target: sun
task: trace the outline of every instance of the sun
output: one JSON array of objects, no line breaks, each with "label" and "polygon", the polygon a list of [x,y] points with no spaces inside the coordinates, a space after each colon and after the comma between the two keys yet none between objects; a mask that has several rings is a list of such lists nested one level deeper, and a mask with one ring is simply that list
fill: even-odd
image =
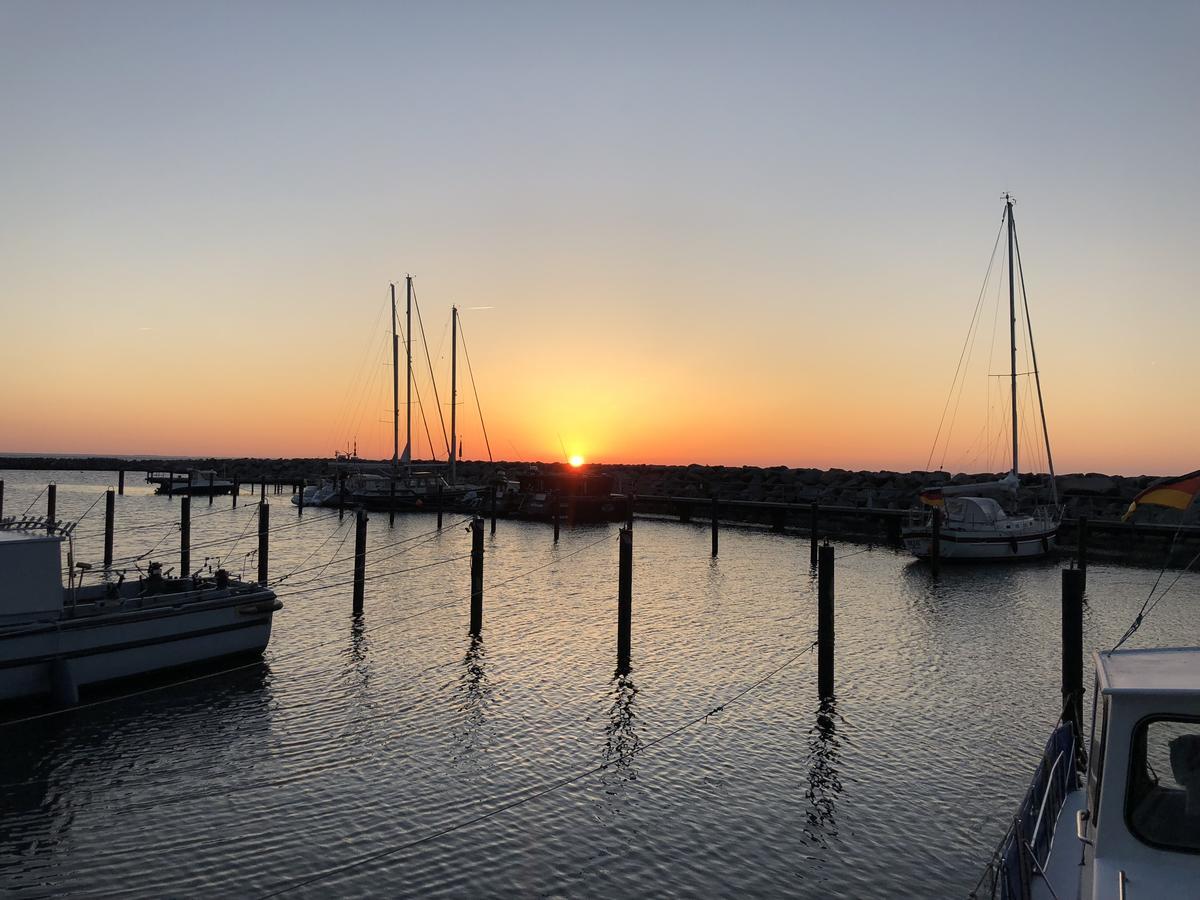
[{"label": "sun", "polygon": [[585,460],[583,456],[578,454],[574,454],[569,457],[568,461],[571,467],[577,468],[580,467],[584,464]]}]

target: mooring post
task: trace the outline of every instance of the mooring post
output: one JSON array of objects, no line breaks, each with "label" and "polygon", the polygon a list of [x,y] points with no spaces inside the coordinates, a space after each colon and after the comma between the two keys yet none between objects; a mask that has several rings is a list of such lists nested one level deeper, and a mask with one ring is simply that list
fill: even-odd
[{"label": "mooring post", "polygon": [[187,474],[186,491],[189,497],[191,496],[193,490],[194,478],[194,472],[190,469]]},{"label": "mooring post", "polygon": [[395,474],[393,474],[389,481],[389,528],[393,528],[395,520],[395,501],[396,489]]},{"label": "mooring post", "polygon": [[353,585],[353,615],[357,617],[363,615],[365,584],[366,544],[367,524],[368,520],[367,513],[364,509],[359,509],[356,514],[356,520]]},{"label": "mooring post", "polygon": [[717,497],[713,495],[711,501],[711,555],[714,559],[718,556],[719,544],[719,510]]},{"label": "mooring post", "polygon": [[110,568],[112,564],[115,510],[115,492],[111,489],[106,490],[105,507],[104,555],[103,565],[105,569]]},{"label": "mooring post", "polygon": [[490,535],[495,536],[497,525],[497,506],[496,485],[492,485],[490,491]]},{"label": "mooring post", "polygon": [[190,495],[181,498],[180,517],[180,578],[187,578],[190,574],[190,503],[191,499]]},{"label": "mooring post", "polygon": [[258,509],[258,581],[261,585],[266,583],[268,579],[268,554],[269,506],[265,498],[265,480],[263,486],[264,493]]},{"label": "mooring post", "polygon": [[173,499],[174,493],[174,470],[168,470],[167,475],[167,494],[169,499]]},{"label": "mooring post", "polygon": [[264,479],[261,483],[260,492],[260,503],[266,503],[266,482]]},{"label": "mooring post", "polygon": [[0,519],[4,518],[3,517],[4,486],[3,479],[0,479]]},{"label": "mooring post", "polygon": [[929,560],[934,574],[940,573],[940,549],[942,518],[942,511],[940,507],[934,507],[932,515],[932,529]]},{"label": "mooring post", "polygon": [[483,533],[483,519],[477,516],[472,519],[471,526],[472,539],[471,562],[471,592],[470,623],[469,634],[474,635],[480,635],[482,629],[483,607],[483,556],[484,552]]},{"label": "mooring post", "polygon": [[236,508],[240,491],[240,478],[235,474],[231,493],[232,499],[232,508]]},{"label": "mooring post", "polygon": [[335,483],[338,496],[338,502],[339,522],[343,521],[345,509],[345,482],[344,473],[339,473],[336,477]]},{"label": "mooring post", "polygon": [[819,510],[818,503],[814,501],[811,505],[810,512],[810,566],[815,570],[818,565],[818,555],[819,543],[818,528]]},{"label": "mooring post", "polygon": [[819,548],[818,575],[818,689],[819,699],[823,700],[832,697],[834,693],[834,648],[835,644],[834,621],[834,547],[827,544]]},{"label": "mooring post", "polygon": [[1082,707],[1083,685],[1082,674],[1083,618],[1082,613],[1085,588],[1085,575],[1080,569],[1063,569],[1062,574],[1062,692],[1064,716],[1072,716],[1078,732],[1082,722]]},{"label": "mooring post", "polygon": [[210,508],[214,504],[215,490],[215,471],[210,473],[208,478],[209,498],[209,504]]},{"label": "mooring post", "polygon": [[553,541],[557,544],[560,534],[560,519],[559,502],[557,492],[551,492],[550,497],[550,501],[552,508],[553,536]]},{"label": "mooring post", "polygon": [[306,479],[302,479],[299,486],[297,507],[298,509],[298,515],[302,515],[304,507],[304,491],[306,484]]},{"label": "mooring post", "polygon": [[633,531],[627,528],[622,528],[619,533],[618,631],[617,644],[618,672],[623,674],[629,672],[631,659],[632,584],[633,544]]},{"label": "mooring post", "polygon": [[443,511],[444,507],[443,498],[443,488],[440,482],[437,487],[437,529],[440,531],[443,527]]},{"label": "mooring post", "polygon": [[634,507],[636,499],[636,495],[630,494],[627,497],[627,506],[626,527],[632,530],[634,521]]},{"label": "mooring post", "polygon": [[124,495],[125,481],[125,470],[121,468],[118,472],[118,486],[117,491],[119,495]]},{"label": "mooring post", "polygon": [[1083,574],[1085,585],[1088,562],[1088,516],[1080,516],[1077,521],[1078,534],[1077,535],[1077,567]]},{"label": "mooring post", "polygon": [[56,506],[56,484],[49,484],[47,488],[47,531],[52,532],[55,524]]}]

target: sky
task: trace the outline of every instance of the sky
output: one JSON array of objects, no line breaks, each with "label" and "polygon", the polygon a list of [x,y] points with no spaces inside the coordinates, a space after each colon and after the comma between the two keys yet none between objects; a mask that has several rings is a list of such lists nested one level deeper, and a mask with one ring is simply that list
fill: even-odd
[{"label": "sky", "polygon": [[[987,435],[1005,418],[994,383],[1007,343],[993,338],[998,282],[990,282],[951,441],[934,444],[998,231],[1005,191],[1012,192],[1054,460],[1059,471],[1171,474],[1200,468],[1200,421],[1189,395],[1199,384],[1200,56],[1193,51],[1200,10],[1195,3],[1118,4],[486,3],[0,3],[0,451],[325,456],[356,442],[361,455],[391,456],[389,285],[412,273],[444,414],[449,415],[449,306],[457,303],[493,456],[626,462],[965,470],[1006,469]],[[470,381],[461,381],[459,417],[466,458],[487,456]],[[424,356],[418,386],[435,444],[446,455]],[[1041,424],[1023,407],[1023,442],[1035,445]]]}]

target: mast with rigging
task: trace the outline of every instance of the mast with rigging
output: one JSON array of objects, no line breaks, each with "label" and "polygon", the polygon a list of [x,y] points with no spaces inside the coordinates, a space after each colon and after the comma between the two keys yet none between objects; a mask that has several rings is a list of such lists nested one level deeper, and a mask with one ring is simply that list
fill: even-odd
[{"label": "mast with rigging", "polygon": [[412,401],[412,274],[406,274],[406,352],[407,360],[406,383],[406,446],[405,457],[408,475],[411,479],[412,465],[412,418],[411,413]]},{"label": "mast with rigging", "polygon": [[456,427],[456,403],[457,385],[456,381],[457,369],[457,335],[458,313],[457,306],[452,306],[451,345],[451,430],[449,446],[449,483],[453,486],[456,482],[456,468],[458,441]]},{"label": "mast with rigging", "polygon": [[1010,350],[1011,372],[1011,419],[1012,441],[1012,474],[1014,479],[1018,479],[1018,449],[1019,443],[1017,397],[1017,364],[1016,317],[1014,266],[1014,244],[1013,203],[1011,195],[1005,193],[1006,203],[1010,308]]},{"label": "mast with rigging", "polygon": [[398,391],[398,370],[399,340],[397,332],[397,315],[395,293],[395,284],[391,282],[391,316],[393,369],[394,445],[392,465],[393,478],[398,471],[399,454],[399,416]]}]

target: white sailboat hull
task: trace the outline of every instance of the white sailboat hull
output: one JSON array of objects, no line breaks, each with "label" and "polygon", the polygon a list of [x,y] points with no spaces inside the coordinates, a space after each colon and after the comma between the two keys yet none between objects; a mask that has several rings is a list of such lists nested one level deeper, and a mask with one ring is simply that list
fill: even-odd
[{"label": "white sailboat hull", "polygon": [[[958,531],[952,528],[943,528],[939,544],[939,558],[950,560],[1011,560],[1037,558],[1052,552],[1056,546],[1057,528],[1018,535],[997,534],[984,536],[975,531],[968,532]],[[929,558],[932,552],[932,533],[926,529],[915,531],[905,529],[902,535],[906,548],[917,558]]]}]

